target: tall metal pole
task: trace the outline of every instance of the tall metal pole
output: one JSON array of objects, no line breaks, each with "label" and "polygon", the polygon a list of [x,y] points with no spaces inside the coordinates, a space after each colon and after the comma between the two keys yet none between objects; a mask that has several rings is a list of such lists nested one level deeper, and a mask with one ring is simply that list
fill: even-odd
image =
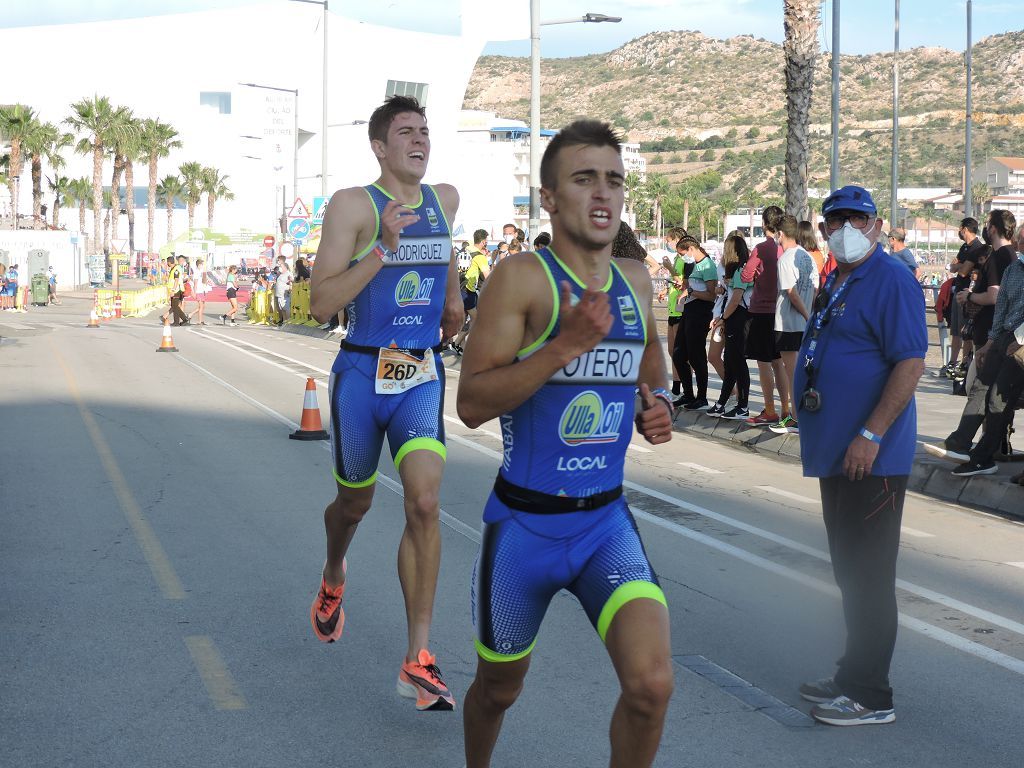
[{"label": "tall metal pole", "polygon": [[540,9],[540,0],[530,0],[531,71],[530,114],[530,166],[529,219],[528,228],[531,241],[540,232],[540,199],[539,195],[540,181]]},{"label": "tall metal pole", "polygon": [[294,143],[293,166],[293,190],[296,200],[299,196],[298,187],[298,89],[294,89],[295,102],[294,105]]},{"label": "tall metal pole", "polygon": [[967,81],[966,100],[966,125],[964,179],[963,184],[964,190],[964,206],[965,216],[974,216],[971,184],[972,180],[972,0],[967,0],[966,9],[967,17],[966,22],[967,36],[966,59],[966,77]]},{"label": "tall metal pole", "polygon": [[328,0],[323,1],[323,61],[322,84],[323,89],[322,96],[322,128],[321,195],[326,198],[328,194],[328,72]]},{"label": "tall metal pole", "polygon": [[840,0],[833,0],[832,57],[831,61],[832,77],[832,116],[831,127],[832,137],[830,175],[830,192],[839,188],[839,126],[840,92]]},{"label": "tall metal pole", "polygon": [[898,176],[899,154],[899,35],[900,13],[900,0],[895,0],[894,52],[893,73],[893,117],[892,140],[891,185],[891,209],[890,228],[897,226],[898,206]]}]

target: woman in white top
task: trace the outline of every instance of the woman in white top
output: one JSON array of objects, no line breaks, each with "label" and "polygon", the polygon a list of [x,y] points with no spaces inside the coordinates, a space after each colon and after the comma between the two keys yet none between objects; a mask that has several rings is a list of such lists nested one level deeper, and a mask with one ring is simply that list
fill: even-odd
[{"label": "woman in white top", "polygon": [[189,316],[190,322],[194,316],[198,315],[197,325],[206,325],[204,318],[204,313],[207,293],[212,289],[212,283],[208,273],[205,269],[205,264],[203,259],[197,257],[194,270],[192,277],[193,291],[197,304],[197,308]]}]

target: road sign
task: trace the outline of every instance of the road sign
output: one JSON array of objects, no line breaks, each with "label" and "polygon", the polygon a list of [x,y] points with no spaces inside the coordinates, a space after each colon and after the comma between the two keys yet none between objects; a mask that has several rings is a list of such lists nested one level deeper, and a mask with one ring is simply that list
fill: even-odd
[{"label": "road sign", "polygon": [[301,198],[296,198],[295,202],[287,214],[288,219],[310,219],[310,213]]},{"label": "road sign", "polygon": [[300,218],[289,219],[288,226],[288,232],[293,240],[300,240],[305,238],[309,235],[310,227],[308,219]]},{"label": "road sign", "polygon": [[329,197],[315,196],[314,200],[312,222],[314,226],[322,225],[327,206],[330,199]]},{"label": "road sign", "polygon": [[276,241],[274,235],[266,235],[263,240],[263,244],[265,248],[272,248],[275,244]]}]

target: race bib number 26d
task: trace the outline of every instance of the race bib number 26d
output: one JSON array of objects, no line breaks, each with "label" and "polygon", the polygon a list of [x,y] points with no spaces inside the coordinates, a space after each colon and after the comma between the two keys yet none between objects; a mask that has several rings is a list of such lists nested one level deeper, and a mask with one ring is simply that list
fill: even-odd
[{"label": "race bib number 26d", "polygon": [[401,350],[382,348],[379,353],[375,381],[375,393],[380,394],[399,394],[425,383],[439,380],[432,351],[426,351],[423,359]]}]

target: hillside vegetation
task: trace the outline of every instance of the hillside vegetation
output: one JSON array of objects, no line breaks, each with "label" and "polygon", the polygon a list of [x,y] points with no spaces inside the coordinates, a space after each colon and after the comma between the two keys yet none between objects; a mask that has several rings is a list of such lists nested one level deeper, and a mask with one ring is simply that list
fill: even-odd
[{"label": "hillside vegetation", "polygon": [[[582,115],[614,122],[633,142],[641,142],[650,172],[665,174],[672,183],[711,169],[722,175],[722,190],[739,198],[754,193],[776,197],[782,194],[785,106],[782,45],[747,35],[719,41],[694,31],[650,32],[609,53],[542,61],[542,124],[557,128]],[[960,186],[964,146],[966,84],[964,54],[940,48],[915,48],[900,53],[901,99],[900,186]],[[893,54],[841,57],[840,167],[843,181],[888,189],[891,147],[891,78]],[[1024,30],[985,38],[974,47],[974,160],[979,163],[994,155],[1024,155]],[[466,93],[464,108],[492,110],[505,117],[529,120],[529,58],[487,56],[479,59]],[[824,52],[817,67],[812,115],[810,186],[823,188],[829,183],[831,56]]]}]

